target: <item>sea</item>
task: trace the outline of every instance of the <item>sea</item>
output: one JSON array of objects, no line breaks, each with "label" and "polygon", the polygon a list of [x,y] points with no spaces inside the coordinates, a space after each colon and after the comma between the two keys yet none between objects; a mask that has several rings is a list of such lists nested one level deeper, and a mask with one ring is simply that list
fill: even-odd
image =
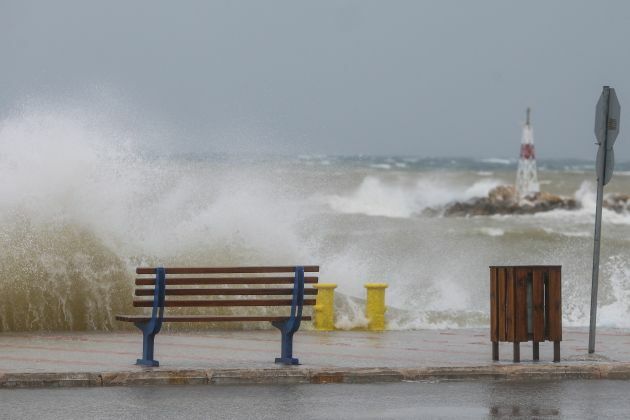
[{"label": "sea", "polygon": [[[39,116],[9,118],[0,124],[0,331],[109,331],[130,327],[114,320],[116,313],[131,313],[135,266],[320,265],[320,281],[337,284],[337,328],[350,329],[364,326],[365,282],[387,282],[386,298],[389,329],[461,328],[489,326],[489,265],[545,264],[562,266],[562,306],[564,326],[588,326],[591,285],[595,198],[594,161],[538,159],[541,190],[576,198],[579,210],[558,210],[532,215],[503,215],[468,217],[443,217],[439,212],[449,203],[483,197],[495,186],[514,184],[517,162],[516,158],[437,158],[422,156],[339,156],[308,154],[282,155],[247,153],[228,154],[163,151],[134,145],[129,139],[70,120]],[[612,327],[630,327],[630,215],[604,210],[602,238],[598,325]],[[630,162],[620,162],[606,192],[630,194]]]}]

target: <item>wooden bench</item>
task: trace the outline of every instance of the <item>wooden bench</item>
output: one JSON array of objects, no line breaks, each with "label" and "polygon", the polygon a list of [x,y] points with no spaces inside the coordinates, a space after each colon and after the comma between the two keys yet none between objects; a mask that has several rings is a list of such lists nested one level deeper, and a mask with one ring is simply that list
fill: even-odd
[{"label": "wooden bench", "polygon": [[[137,268],[135,296],[132,306],[152,308],[150,315],[117,315],[115,319],[125,322],[132,322],[143,332],[143,345],[142,358],[137,360],[136,364],[146,366],[159,366],[159,362],[154,359],[154,338],[159,332],[163,322],[240,322],[263,321],[269,322],[281,331],[281,357],[275,359],[275,363],[290,364],[299,364],[298,359],[292,356],[293,335],[299,328],[301,320],[311,320],[311,316],[302,316],[303,305],[315,305],[316,288],[304,287],[318,282],[318,276],[305,276],[305,273],[319,273],[319,266],[283,266],[281,267],[221,267],[205,268],[191,267],[163,268]],[[165,314],[165,307],[219,307],[223,308],[246,307],[258,307],[275,308],[285,306],[290,307],[289,313],[281,315],[259,314],[225,315],[221,314],[193,315]],[[305,299],[305,295],[314,297]],[[142,297],[153,297],[148,299]]]}]

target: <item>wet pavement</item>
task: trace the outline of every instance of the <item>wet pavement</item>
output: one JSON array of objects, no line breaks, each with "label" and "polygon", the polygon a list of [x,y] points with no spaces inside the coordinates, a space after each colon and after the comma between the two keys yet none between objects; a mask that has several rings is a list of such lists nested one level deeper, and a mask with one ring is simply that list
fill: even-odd
[{"label": "wet pavement", "polygon": [[[491,361],[491,345],[487,329],[460,329],[452,330],[389,331],[385,332],[345,331],[326,332],[300,331],[295,335],[294,354],[302,364],[298,368],[359,368],[382,367],[397,368],[491,366],[496,364]],[[142,338],[140,333],[124,332],[120,333],[0,333],[0,373],[138,371],[143,369],[134,365],[141,352]],[[271,369],[279,367],[273,363],[280,351],[280,335],[276,330],[252,331],[215,331],[184,333],[162,333],[157,336],[155,356],[161,366],[153,370],[199,369]],[[630,362],[630,330],[599,328],[596,357],[589,357],[587,353],[588,333],[587,328],[565,328],[561,348],[562,364],[584,363]],[[521,343],[521,365],[552,365],[553,343],[540,343],[540,362],[532,363],[532,343]],[[501,343],[499,364],[511,364],[512,343]]]},{"label": "wet pavement", "polygon": [[86,418],[109,419],[170,419],[175,418],[198,419],[391,419],[444,418],[555,418],[578,419],[627,418],[630,411],[630,381],[600,381],[471,382],[406,383],[349,385],[233,386],[152,387],[14,390],[0,390],[1,417],[8,419],[36,418],[61,419],[82,419]]}]

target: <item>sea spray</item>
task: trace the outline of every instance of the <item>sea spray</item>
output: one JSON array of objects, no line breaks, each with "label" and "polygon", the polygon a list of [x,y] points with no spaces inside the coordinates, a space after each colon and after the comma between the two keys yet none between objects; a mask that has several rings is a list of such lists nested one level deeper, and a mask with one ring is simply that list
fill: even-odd
[{"label": "sea spray", "polygon": [[313,263],[308,250],[309,238],[300,236],[296,224],[310,213],[307,206],[288,197],[281,183],[267,180],[278,176],[269,165],[244,168],[183,158],[150,157],[126,144],[105,135],[87,121],[63,114],[36,113],[4,120],[0,128],[0,176],[5,181],[0,187],[0,230],[1,260],[0,328],[5,331],[32,330],[103,330],[122,327],[114,321],[115,313],[130,311],[134,269],[138,265],[240,265]]},{"label": "sea spray", "polygon": [[0,325],[1,331],[60,330],[94,330],[111,329],[115,327],[114,314],[128,305],[127,297],[130,293],[130,276],[124,262],[88,230],[77,225],[60,223],[40,223],[23,214],[4,215],[0,227]]},{"label": "sea spray", "polygon": [[442,206],[451,202],[485,196],[493,188],[499,185],[500,181],[493,179],[482,179],[469,186],[456,187],[450,183],[430,174],[412,182],[407,179],[399,179],[391,181],[383,181],[375,176],[365,176],[357,190],[345,196],[337,195],[332,195],[327,198],[327,202],[332,209],[341,213],[403,218],[421,214],[425,209]]},{"label": "sea spray", "polygon": [[[337,292],[355,304],[339,305],[338,319],[342,328],[357,328],[365,323],[361,302],[366,282],[388,282],[386,298],[391,329],[487,326],[489,264],[558,264],[563,266],[563,314],[566,325],[587,325],[592,222],[589,199],[591,173],[574,171],[575,164],[557,163],[552,171],[540,170],[541,181],[556,194],[575,195],[585,205],[578,211],[554,211],[538,215],[455,218],[426,216],[423,208],[485,194],[495,185],[513,182],[513,168],[496,162],[410,158],[321,157],[181,155],[146,148],[147,142],[126,131],[97,124],[83,114],[37,111],[7,118],[0,125],[0,330],[107,330],[131,327],[113,320],[115,313],[138,313],[131,305],[135,266],[142,265],[267,265],[320,264],[322,281],[339,284]],[[625,326],[630,310],[625,305],[629,289],[630,270],[625,262],[630,252],[630,215],[612,212],[604,221],[604,233],[608,238],[602,249],[602,320],[611,326]],[[627,193],[625,184],[612,181],[610,190]],[[390,169],[374,168],[374,164],[389,164]],[[181,324],[166,328],[191,328]]]}]

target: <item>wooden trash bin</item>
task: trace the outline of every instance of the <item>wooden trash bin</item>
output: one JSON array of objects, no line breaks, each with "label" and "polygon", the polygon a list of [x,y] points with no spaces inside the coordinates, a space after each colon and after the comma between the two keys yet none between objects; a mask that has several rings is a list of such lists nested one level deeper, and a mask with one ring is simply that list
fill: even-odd
[{"label": "wooden trash bin", "polygon": [[554,341],[554,362],[560,362],[560,342],[562,338],[561,299],[561,266],[490,266],[490,330],[492,345],[492,357],[495,361],[499,360],[499,342],[512,342],[514,350],[514,362],[520,362],[520,342],[533,341],[533,360],[539,360],[539,342]]}]

